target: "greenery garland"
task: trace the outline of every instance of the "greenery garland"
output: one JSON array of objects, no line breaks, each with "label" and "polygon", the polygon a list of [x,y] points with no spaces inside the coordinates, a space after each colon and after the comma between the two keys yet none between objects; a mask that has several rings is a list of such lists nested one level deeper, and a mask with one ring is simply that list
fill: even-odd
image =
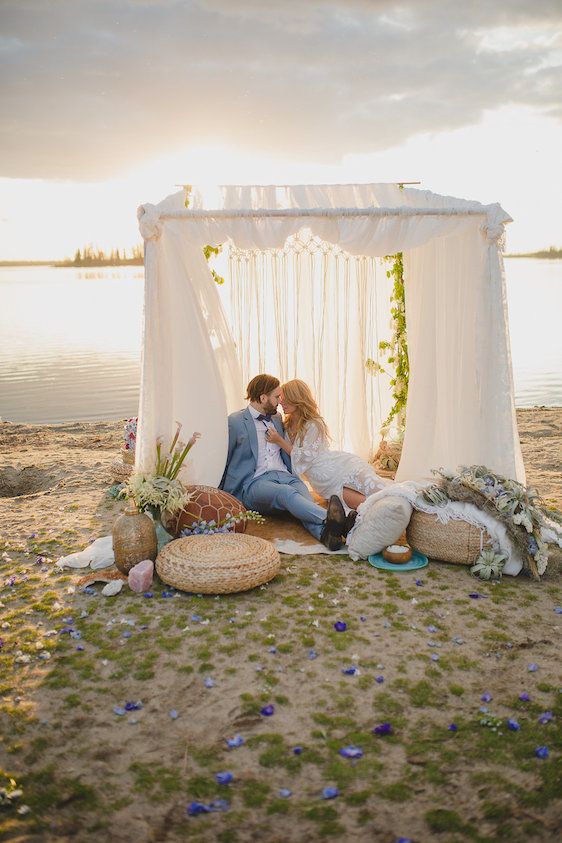
[{"label": "greenery garland", "polygon": [[[222,252],[222,243],[217,246],[205,245],[203,248],[203,253],[208,264],[212,255],[217,256]],[[190,204],[190,196],[193,189],[191,185],[184,185],[185,193],[185,199],[184,204],[187,209]],[[224,284],[224,277],[220,276],[215,270],[211,268],[211,274],[215,282],[219,285]]]},{"label": "greenery garland", "polygon": [[368,358],[365,364],[369,372],[374,375],[382,373],[389,374],[391,378],[390,383],[394,403],[380,430],[383,439],[389,433],[393,421],[399,441],[403,438],[405,427],[405,417],[408,391],[409,373],[409,364],[406,329],[404,279],[403,253],[399,252],[394,255],[385,257],[386,261],[392,262],[392,266],[387,272],[387,277],[394,279],[393,288],[391,296],[391,314],[392,336],[390,341],[380,341],[378,348],[386,357],[385,368],[372,358]]}]

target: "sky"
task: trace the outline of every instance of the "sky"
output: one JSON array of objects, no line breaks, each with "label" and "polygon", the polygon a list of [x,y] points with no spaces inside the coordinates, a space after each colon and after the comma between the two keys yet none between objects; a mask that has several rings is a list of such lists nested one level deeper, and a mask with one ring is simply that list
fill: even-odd
[{"label": "sky", "polygon": [[0,260],[63,258],[89,242],[109,250],[139,243],[135,208],[142,202],[157,202],[183,183],[312,183],[422,181],[421,187],[440,193],[502,204],[515,220],[508,230],[508,251],[528,251],[562,243],[562,0],[402,0],[48,0],[0,0]]}]

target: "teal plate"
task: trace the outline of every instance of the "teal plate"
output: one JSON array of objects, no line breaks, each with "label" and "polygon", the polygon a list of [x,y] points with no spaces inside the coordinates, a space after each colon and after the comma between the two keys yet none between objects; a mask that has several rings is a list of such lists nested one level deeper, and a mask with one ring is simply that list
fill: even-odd
[{"label": "teal plate", "polygon": [[414,550],[410,561],[406,563],[393,563],[388,561],[383,558],[382,554],[376,554],[368,556],[368,563],[375,568],[385,570],[397,572],[405,572],[420,569],[428,565],[428,558],[424,555]]}]

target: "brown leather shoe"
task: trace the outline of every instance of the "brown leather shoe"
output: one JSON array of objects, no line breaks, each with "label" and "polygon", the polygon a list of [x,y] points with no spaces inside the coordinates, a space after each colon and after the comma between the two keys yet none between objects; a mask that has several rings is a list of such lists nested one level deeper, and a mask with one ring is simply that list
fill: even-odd
[{"label": "brown leather shoe", "polygon": [[354,525],[357,517],[357,510],[350,510],[346,517],[345,530],[343,534],[345,537],[350,532]]},{"label": "brown leather shoe", "polygon": [[346,520],[345,510],[341,501],[337,495],[332,495],[329,501],[326,521],[320,537],[320,541],[331,550],[339,550],[344,544],[343,537],[346,533]]}]

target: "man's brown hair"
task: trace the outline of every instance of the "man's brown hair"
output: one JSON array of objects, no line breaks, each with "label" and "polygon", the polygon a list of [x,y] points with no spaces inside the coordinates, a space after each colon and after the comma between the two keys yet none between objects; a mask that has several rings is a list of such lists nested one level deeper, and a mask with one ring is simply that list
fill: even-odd
[{"label": "man's brown hair", "polygon": [[246,399],[250,401],[259,402],[261,395],[265,394],[267,395],[277,388],[280,384],[279,379],[267,374],[258,374],[247,384],[247,390]]}]

